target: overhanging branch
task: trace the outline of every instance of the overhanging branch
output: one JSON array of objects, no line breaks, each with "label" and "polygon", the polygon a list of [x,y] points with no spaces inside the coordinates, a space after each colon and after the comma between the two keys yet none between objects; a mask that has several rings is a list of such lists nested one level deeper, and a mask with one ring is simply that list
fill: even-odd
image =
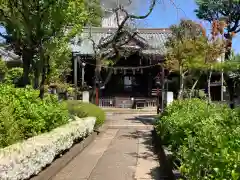
[{"label": "overhanging branch", "polygon": [[129,15],[130,18],[135,19],[144,19],[148,17],[152,12],[156,4],[156,0],[152,0],[151,4],[149,8],[149,10],[146,14],[141,16],[142,15],[138,16],[134,15]]},{"label": "overhanging branch", "polygon": [[[144,15],[139,15],[139,16],[128,13],[128,12],[122,5],[118,5],[118,7],[114,9],[113,10],[116,16],[117,26],[116,30],[112,35],[107,37],[108,38],[101,38],[97,45],[95,41],[91,38],[91,35],[88,39],[92,42],[92,46],[94,53],[94,58],[96,61],[95,74],[95,78],[97,79],[101,79],[100,74],[102,61],[105,59],[111,58],[115,57],[115,63],[119,60],[121,56],[120,54],[124,48],[123,46],[129,43],[138,33],[136,32],[131,33],[131,35],[127,34],[127,38],[120,39],[125,35],[125,34],[123,30],[126,25],[126,22],[130,19],[144,19],[148,17],[152,12],[156,4],[156,0],[151,0],[151,3],[148,12]],[[112,71],[110,70],[106,80],[104,84],[106,84],[110,78],[112,74]],[[123,14],[123,20],[122,18],[120,22],[120,18],[119,15],[121,11]],[[129,6],[132,2],[132,0],[129,0]]]}]

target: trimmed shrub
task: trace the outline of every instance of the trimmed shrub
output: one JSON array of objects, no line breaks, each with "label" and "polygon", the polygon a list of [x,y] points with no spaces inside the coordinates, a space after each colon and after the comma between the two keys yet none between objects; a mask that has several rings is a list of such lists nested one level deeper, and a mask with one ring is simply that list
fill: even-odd
[{"label": "trimmed shrub", "polygon": [[156,125],[156,129],[162,141],[162,144],[172,151],[175,158],[180,164],[179,169],[186,179],[196,180],[200,180],[204,179],[208,180],[217,179],[224,179],[235,180],[240,179],[240,115],[239,110],[232,110],[226,106],[218,104],[207,104],[205,101],[197,99],[193,99],[191,100],[175,101],[172,105],[168,107],[166,111],[159,119]]},{"label": "trimmed shrub", "polygon": [[69,119],[69,115],[68,110],[66,104],[59,102],[56,96],[52,95],[47,95],[44,100],[38,99],[39,92],[29,87],[27,88],[15,88],[10,85],[6,85],[2,84],[0,87],[0,147],[4,147],[14,143],[20,140],[26,139],[39,134],[47,132],[59,126],[67,123]]},{"label": "trimmed shrub", "polygon": [[93,117],[88,117],[90,118],[82,119],[76,118],[76,120],[55,129],[50,132],[39,135],[28,139],[22,142],[17,143],[4,148],[0,149],[0,180],[16,180],[29,179],[30,176],[38,174],[41,170],[49,164],[51,164],[55,157],[60,154],[66,150],[70,149],[76,140],[82,139],[86,137],[89,133],[93,132],[94,125],[96,119]]},{"label": "trimmed shrub", "polygon": [[67,100],[68,108],[69,112],[73,115],[75,115],[81,118],[90,116],[92,117],[96,117],[96,122],[95,127],[98,127],[102,125],[105,121],[106,117],[105,118],[105,113],[102,109],[95,105],[90,103],[86,103],[74,100],[69,100],[68,102]]}]

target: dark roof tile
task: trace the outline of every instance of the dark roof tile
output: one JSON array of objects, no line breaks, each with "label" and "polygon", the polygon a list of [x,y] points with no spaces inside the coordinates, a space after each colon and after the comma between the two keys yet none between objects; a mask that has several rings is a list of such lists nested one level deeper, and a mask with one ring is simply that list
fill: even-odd
[{"label": "dark roof tile", "polygon": [[[110,36],[118,29],[114,28],[103,28],[95,27],[93,28],[85,28],[81,34],[80,36],[77,36],[71,46],[73,52],[77,52],[81,54],[92,54],[94,53],[93,48],[93,41],[97,46],[101,40],[99,39],[111,37]],[[148,44],[148,48],[143,50],[142,49],[143,53],[150,54],[160,54],[164,55],[166,51],[165,44],[165,43],[167,39],[171,33],[169,29],[160,28],[158,29],[149,29],[145,28],[147,29],[137,29],[138,35],[136,38],[147,43]]]},{"label": "dark roof tile", "polygon": [[2,47],[0,47],[0,55],[4,61],[8,62],[11,61],[21,61],[21,57],[17,55],[13,52],[11,51],[9,51]]}]

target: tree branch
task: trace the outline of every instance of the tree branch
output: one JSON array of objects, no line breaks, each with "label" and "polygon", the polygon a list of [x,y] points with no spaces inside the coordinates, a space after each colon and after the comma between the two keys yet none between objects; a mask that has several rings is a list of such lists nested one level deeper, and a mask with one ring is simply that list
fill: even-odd
[{"label": "tree branch", "polygon": [[11,39],[12,38],[8,35],[3,35],[0,31],[0,37],[4,38],[5,40],[10,41]]},{"label": "tree branch", "polygon": [[137,16],[135,15],[130,15],[128,16],[132,19],[144,19],[148,17],[152,12],[156,4],[156,0],[152,0],[150,7],[149,6],[149,11],[144,15]]},{"label": "tree branch", "polygon": [[239,28],[235,30],[235,34],[236,33],[240,32],[240,28]]},{"label": "tree branch", "polygon": [[[101,66],[102,60],[112,57],[116,56],[116,62],[120,59],[120,55],[121,47],[129,43],[137,34],[137,32],[135,32],[129,36],[128,34],[128,38],[123,40],[123,43],[121,39],[123,33],[124,35],[123,30],[127,21],[130,19],[144,19],[148,17],[152,12],[156,4],[156,0],[151,0],[151,4],[148,12],[144,15],[137,16],[135,15],[129,14],[125,8],[121,5],[114,9],[113,10],[115,13],[117,21],[118,26],[115,32],[110,37],[105,38],[101,38],[98,45],[96,47],[96,43],[90,36],[89,39],[92,43],[94,53],[94,57],[96,61],[95,76],[96,79],[102,78],[98,76],[100,76]],[[119,15],[119,11],[123,12],[125,15],[122,21],[120,23]],[[107,82],[110,78],[112,74],[112,73],[111,69],[104,84],[108,83]],[[131,2],[133,1],[129,0],[129,4],[133,3]]]},{"label": "tree branch", "polygon": [[235,23],[234,21],[234,26],[229,29],[229,32],[235,32],[236,30],[239,26],[239,18],[236,18]]}]

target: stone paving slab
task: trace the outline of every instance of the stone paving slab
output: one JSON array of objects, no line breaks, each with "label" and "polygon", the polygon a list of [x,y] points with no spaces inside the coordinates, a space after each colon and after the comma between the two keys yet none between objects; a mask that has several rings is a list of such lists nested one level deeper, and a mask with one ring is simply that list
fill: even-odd
[{"label": "stone paving slab", "polygon": [[124,114],[120,115],[108,116],[108,130],[97,138],[97,139],[80,154],[52,179],[55,180],[152,180],[159,180],[158,170],[159,166],[157,158],[153,152],[151,137],[151,133],[152,125],[136,119],[135,115]]},{"label": "stone paving slab", "polygon": [[[148,117],[149,119],[140,118],[138,117],[143,117],[143,115],[141,115],[142,116],[130,114],[122,114],[120,115],[107,115],[108,125],[108,126],[113,127],[119,126],[130,127],[146,128],[151,127],[154,122],[153,120],[149,118],[149,116],[150,115],[146,114],[144,116]],[[119,120],[120,119],[122,120]]]},{"label": "stone paving slab", "polygon": [[122,129],[118,131],[118,133],[115,138],[112,142],[108,149],[104,154],[100,160],[98,161],[97,165],[92,172],[90,178],[89,176],[89,180],[133,180],[134,178],[135,172],[135,168],[137,161],[138,143],[138,139],[136,135],[136,131],[127,129],[126,130]]},{"label": "stone paving slab", "polygon": [[138,145],[138,159],[136,168],[135,179],[138,180],[149,180],[153,179],[158,180],[160,179],[159,170],[160,172],[160,167],[157,156],[154,152],[152,144],[151,131],[147,130],[142,130],[138,131],[139,140]]},{"label": "stone paving slab", "polygon": [[76,157],[64,168],[51,180],[83,180],[88,179],[92,171],[96,165],[98,161],[102,156],[107,149],[113,139],[116,135],[118,131],[117,129],[109,129],[101,136],[97,138],[96,139],[93,143],[84,149],[82,153],[81,153]]},{"label": "stone paving slab", "polygon": [[119,108],[101,108],[107,113],[122,114],[142,114],[146,113],[151,114],[157,114],[157,108],[149,108],[139,109],[135,109]]}]

